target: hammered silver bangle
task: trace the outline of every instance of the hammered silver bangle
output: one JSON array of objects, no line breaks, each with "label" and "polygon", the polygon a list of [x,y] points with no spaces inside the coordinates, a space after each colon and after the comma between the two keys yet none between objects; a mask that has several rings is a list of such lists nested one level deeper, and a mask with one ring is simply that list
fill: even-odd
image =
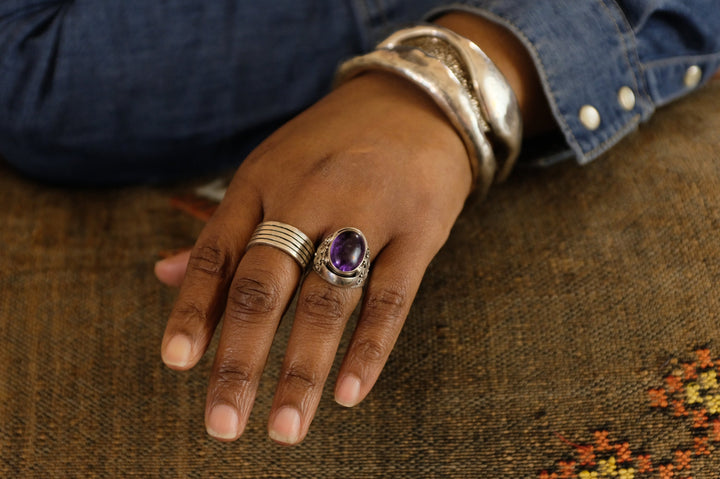
[{"label": "hammered silver bangle", "polygon": [[506,79],[484,52],[471,41],[443,27],[428,25],[409,28],[396,32],[380,43],[375,51],[349,60],[341,65],[336,75],[336,84],[340,84],[368,70],[379,69],[400,75],[413,82],[429,94],[446,115],[460,135],[469,154],[473,176],[482,194],[486,192],[492,182],[505,180],[511,170],[520,150],[522,131],[521,119],[516,98]]}]

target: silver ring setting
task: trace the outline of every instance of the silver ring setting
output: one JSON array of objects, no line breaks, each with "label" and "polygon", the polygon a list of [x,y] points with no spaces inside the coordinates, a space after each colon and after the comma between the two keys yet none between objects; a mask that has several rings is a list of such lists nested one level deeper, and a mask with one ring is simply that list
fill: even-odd
[{"label": "silver ring setting", "polygon": [[298,229],[290,225],[284,223],[273,221],[269,221],[259,224],[247,245],[246,250],[254,246],[263,245],[274,247],[290,255],[300,266],[304,270],[312,259],[315,252],[313,243],[308,236]]},{"label": "silver ring setting", "polygon": [[361,231],[355,228],[347,227],[337,231],[325,239],[319,246],[313,262],[313,270],[331,284],[342,287],[351,288],[361,287],[367,278],[370,264],[370,252],[366,239]]}]

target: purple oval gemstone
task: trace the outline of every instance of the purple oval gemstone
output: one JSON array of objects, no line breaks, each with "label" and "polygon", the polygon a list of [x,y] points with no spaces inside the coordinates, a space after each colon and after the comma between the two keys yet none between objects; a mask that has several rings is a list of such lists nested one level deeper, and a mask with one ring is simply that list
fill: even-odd
[{"label": "purple oval gemstone", "polygon": [[333,241],[330,247],[330,259],[334,267],[338,270],[344,272],[349,272],[354,270],[362,263],[365,253],[366,247],[365,242],[362,236],[356,232],[351,230],[347,230],[340,233]]}]

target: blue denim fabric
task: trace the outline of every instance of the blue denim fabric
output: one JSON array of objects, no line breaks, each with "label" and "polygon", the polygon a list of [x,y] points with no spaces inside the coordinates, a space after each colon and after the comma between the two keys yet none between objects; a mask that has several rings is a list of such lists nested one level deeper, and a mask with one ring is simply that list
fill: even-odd
[{"label": "blue denim fabric", "polygon": [[[455,9],[476,13],[508,27],[524,42],[534,59],[555,117],[574,156],[581,163],[587,163],[601,154],[651,116],[656,108],[692,91],[683,83],[686,72],[691,65],[701,66],[703,74],[700,85],[707,81],[720,66],[720,6],[716,0],[468,0],[444,6],[432,13],[430,17]],[[579,121],[579,110],[585,105],[591,105],[599,111],[601,120],[598,130],[590,131]],[[636,97],[635,107],[628,112],[618,102],[618,91],[624,86],[630,87]]]},{"label": "blue denim fabric", "polygon": [[1,0],[0,5],[0,152],[7,160],[30,175],[55,182],[105,183],[160,180],[235,165],[265,136],[328,90],[334,70],[341,59],[362,52],[355,15],[347,2],[332,0],[296,1],[178,0],[158,1],[136,0],[53,0]]},{"label": "blue denim fabric", "polygon": [[[334,69],[342,59],[368,50],[392,30],[450,10],[466,10],[508,26],[528,48],[535,61],[555,115],[571,150],[581,164],[593,159],[653,114],[655,108],[690,91],[682,82],[688,65],[700,65],[704,82],[720,64],[720,11],[715,0],[470,0],[451,3],[434,0],[276,0],[272,2],[176,0],[171,1],[3,0],[0,4],[0,154],[17,167],[33,176],[56,182],[111,183],[168,179],[235,165],[272,130],[327,92]],[[589,132],[577,118],[581,105],[596,106],[602,119],[599,129]],[[616,95],[621,86],[630,86],[638,101],[629,113],[620,107]]]}]

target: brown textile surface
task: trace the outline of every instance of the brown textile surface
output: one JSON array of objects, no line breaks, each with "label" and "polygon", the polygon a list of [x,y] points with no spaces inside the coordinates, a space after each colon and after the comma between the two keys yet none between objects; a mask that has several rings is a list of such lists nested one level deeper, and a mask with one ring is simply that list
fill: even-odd
[{"label": "brown textile surface", "polygon": [[687,100],[665,109],[610,153],[586,168],[568,164],[542,171],[518,172],[481,204],[468,205],[446,245],[430,267],[401,337],[376,388],[361,406],[348,410],[333,403],[331,386],[326,390],[307,440],[296,448],[279,447],[267,439],[266,421],[290,323],[288,317],[281,326],[248,428],[239,442],[223,445],[204,433],[203,410],[211,354],[192,372],[180,373],[164,368],[158,346],[175,292],[160,285],[151,274],[159,251],[191,244],[202,223],[171,208],[169,199],[181,189],[140,187],[100,191],[51,188],[21,178],[4,166],[0,167],[0,469],[0,477],[300,477],[323,478],[358,477],[556,478],[567,477],[719,477],[720,471],[720,394],[714,369],[720,367],[718,283],[720,279],[720,84],[714,84]]}]

